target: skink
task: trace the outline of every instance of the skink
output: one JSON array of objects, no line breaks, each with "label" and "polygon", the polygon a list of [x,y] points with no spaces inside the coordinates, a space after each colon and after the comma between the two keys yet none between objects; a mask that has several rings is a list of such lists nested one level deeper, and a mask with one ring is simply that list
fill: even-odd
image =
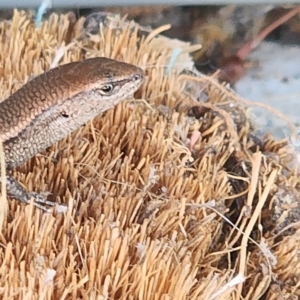
[{"label": "skink", "polygon": [[34,78],[0,104],[0,136],[4,146],[5,158],[7,173],[7,189],[10,196],[23,202],[29,203],[32,196],[36,206],[45,210],[45,205],[52,206],[56,204],[48,200],[35,192],[27,193],[14,177],[10,176],[10,171],[31,158],[43,150],[65,137],[70,133],[96,116],[114,106],[125,99],[133,96],[134,92],[140,87],[144,78],[144,73],[142,69],[133,65],[102,57],[97,57],[67,64],[50,70]]}]

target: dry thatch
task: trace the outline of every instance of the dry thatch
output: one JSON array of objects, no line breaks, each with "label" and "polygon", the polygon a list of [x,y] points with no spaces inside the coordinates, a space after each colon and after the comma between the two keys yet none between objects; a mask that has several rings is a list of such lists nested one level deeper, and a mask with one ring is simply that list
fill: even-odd
[{"label": "dry thatch", "polygon": [[[112,18],[90,35],[84,29],[84,19],[75,22],[71,15],[52,15],[37,29],[30,15],[16,11],[12,21],[0,22],[1,40],[0,58],[1,88],[1,100],[5,98],[32,77],[55,65],[95,56],[105,56],[139,65],[146,70],[147,78],[135,101],[122,103],[36,157],[15,172],[16,177],[30,190],[52,192],[52,199],[67,205],[69,210],[64,214],[46,214],[32,206],[21,205],[15,201],[8,201],[8,210],[2,225],[0,256],[0,294],[2,299],[209,299],[259,299],[264,295],[268,299],[295,299],[299,297],[300,268],[299,175],[288,140],[276,141],[270,137],[265,141],[257,137],[243,101],[212,78],[193,74],[189,54],[194,48],[185,43],[156,36],[158,32],[151,32],[145,37],[136,24]],[[169,63],[177,48],[182,50],[173,65]],[[2,192],[2,201],[7,201]]]}]

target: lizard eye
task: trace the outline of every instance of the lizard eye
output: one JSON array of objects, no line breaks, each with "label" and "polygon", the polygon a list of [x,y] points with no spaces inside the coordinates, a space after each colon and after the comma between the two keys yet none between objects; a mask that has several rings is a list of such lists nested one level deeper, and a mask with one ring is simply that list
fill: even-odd
[{"label": "lizard eye", "polygon": [[107,84],[105,85],[99,89],[99,92],[103,95],[107,95],[111,94],[114,88],[112,84]]}]

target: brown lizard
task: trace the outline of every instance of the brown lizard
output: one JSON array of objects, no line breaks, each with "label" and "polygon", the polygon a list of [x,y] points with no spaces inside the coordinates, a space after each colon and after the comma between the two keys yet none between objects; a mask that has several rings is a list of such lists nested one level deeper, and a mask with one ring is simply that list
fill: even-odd
[{"label": "brown lizard", "polygon": [[133,65],[102,57],[97,57],[67,64],[50,70],[34,78],[5,100],[0,103],[0,137],[4,146],[5,158],[7,173],[7,188],[9,196],[29,204],[32,196],[36,207],[46,210],[44,205],[55,206],[54,202],[48,201],[42,196],[34,192],[28,193],[11,174],[11,170],[30,159],[38,153],[60,140],[79,127],[99,114],[111,108],[125,99],[132,96],[142,83],[144,78],[143,70]]}]

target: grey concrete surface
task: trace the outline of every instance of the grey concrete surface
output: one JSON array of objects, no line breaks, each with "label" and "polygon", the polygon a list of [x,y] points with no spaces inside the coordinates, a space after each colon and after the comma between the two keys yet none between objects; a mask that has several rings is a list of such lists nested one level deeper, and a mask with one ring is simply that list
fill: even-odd
[{"label": "grey concrete surface", "polygon": [[[248,58],[252,62],[253,68],[247,70],[246,75],[236,83],[235,89],[242,97],[246,99],[263,103],[271,107],[276,109],[287,116],[299,129],[300,127],[300,46],[286,45],[280,45],[279,43],[267,42],[263,42],[258,47]],[[280,138],[288,135],[287,124],[277,116],[269,112],[265,109],[252,107],[254,118],[265,131],[271,130],[276,136]]]}]

